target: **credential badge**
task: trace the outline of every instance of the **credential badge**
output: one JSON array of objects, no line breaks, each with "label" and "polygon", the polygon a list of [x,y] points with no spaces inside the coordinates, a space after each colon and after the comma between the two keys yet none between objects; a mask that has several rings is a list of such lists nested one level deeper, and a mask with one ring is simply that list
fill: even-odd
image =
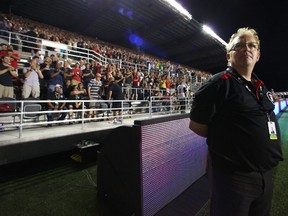
[{"label": "credential badge", "polygon": [[272,103],[274,103],[274,99],[272,94],[269,90],[266,94],[268,98],[271,102]]}]

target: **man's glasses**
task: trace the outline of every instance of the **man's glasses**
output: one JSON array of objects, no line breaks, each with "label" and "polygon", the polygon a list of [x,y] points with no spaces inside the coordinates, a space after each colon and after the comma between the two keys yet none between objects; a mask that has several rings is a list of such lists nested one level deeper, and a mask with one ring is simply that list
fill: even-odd
[{"label": "man's glasses", "polygon": [[246,43],[240,42],[238,43],[237,43],[232,47],[230,51],[241,51],[247,47],[252,51],[254,51],[258,49],[258,46],[256,42],[250,42]]}]

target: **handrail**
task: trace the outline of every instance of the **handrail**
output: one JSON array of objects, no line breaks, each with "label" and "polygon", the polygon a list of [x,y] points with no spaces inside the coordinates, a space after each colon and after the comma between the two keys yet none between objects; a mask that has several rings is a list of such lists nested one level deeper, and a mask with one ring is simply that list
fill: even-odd
[{"label": "handrail", "polygon": [[[19,130],[19,138],[21,138],[24,129],[34,126],[47,126],[47,124],[72,123],[81,123],[81,128],[84,129],[84,123],[87,122],[100,120],[105,121],[109,120],[113,117],[112,113],[115,109],[110,106],[113,102],[121,102],[121,109],[122,113],[120,117],[121,120],[132,117],[135,118],[142,116],[152,117],[156,115],[167,114],[172,114],[179,113],[180,109],[178,111],[171,96],[171,99],[167,101],[161,100],[161,98],[157,98],[157,100],[91,100],[18,100],[10,101],[12,100],[1,100],[0,103],[13,103],[16,107],[16,112],[0,113],[0,121],[3,125],[1,130]],[[72,109],[58,110],[48,110],[43,108],[49,102],[55,103],[56,102],[61,103],[66,102],[66,105],[77,102],[81,102],[81,109]],[[64,113],[68,113],[72,111],[74,115],[73,119],[68,119],[68,114],[64,120],[58,120],[48,121],[46,115],[49,113],[57,115]],[[43,107],[41,110],[33,111],[25,111],[25,106],[30,104],[39,104]],[[92,102],[95,102],[99,104],[104,103],[109,104],[107,108],[87,108],[86,105]],[[106,113],[106,116],[98,116],[94,118],[85,114],[94,111],[99,114]],[[191,98],[186,98],[185,111],[189,110],[191,102]],[[35,118],[30,118],[26,116],[35,114]],[[75,115],[79,113],[82,115]],[[13,121],[10,120],[12,116]]]},{"label": "handrail", "polygon": [[[108,63],[119,63],[120,67],[127,67],[136,69],[140,67],[141,68],[145,67],[147,71],[147,66],[135,64],[135,63],[124,61],[120,59],[116,59],[108,58],[90,49],[78,47],[73,46],[56,42],[50,41],[36,37],[32,37],[24,34],[2,30],[0,30],[0,38],[5,39],[9,45],[17,46],[17,47],[33,49],[38,49],[43,52],[48,54],[51,53],[58,53],[61,55],[65,56],[65,60],[70,57],[76,58],[80,60],[82,58],[86,58],[88,62],[94,60],[104,65]],[[54,51],[47,49],[48,46],[54,48]],[[59,49],[56,52],[55,49]],[[27,56],[27,58],[29,57],[31,56]]]},{"label": "handrail", "polygon": [[[38,49],[47,55],[52,54],[57,54],[61,55],[63,59],[67,59],[72,58],[76,61],[78,61],[82,58],[86,58],[89,63],[92,59],[93,60],[102,64],[102,65],[106,65],[110,63],[118,63],[120,68],[132,68],[136,70],[140,68],[142,72],[149,72],[150,71],[147,65],[138,64],[121,60],[123,59],[114,59],[105,57],[98,53],[93,50],[88,49],[69,45],[55,42],[29,36],[20,33],[12,32],[4,30],[0,30],[0,38],[4,39],[11,45],[18,47],[18,52],[21,53],[23,59],[23,55],[27,60],[32,55],[26,56],[24,52],[20,51],[20,49],[27,48],[34,49],[33,45],[36,45]],[[205,82],[206,78],[194,74],[187,77],[192,85],[201,85]],[[50,42],[50,46],[61,47],[66,49],[56,51],[52,51],[48,49],[46,45],[42,45],[47,43],[46,41]],[[30,41],[29,39],[35,40],[37,42]]]}]

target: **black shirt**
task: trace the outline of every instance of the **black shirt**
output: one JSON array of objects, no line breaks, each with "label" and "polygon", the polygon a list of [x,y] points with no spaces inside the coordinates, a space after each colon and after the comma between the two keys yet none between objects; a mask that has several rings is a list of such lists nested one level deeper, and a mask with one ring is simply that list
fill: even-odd
[{"label": "black shirt", "polygon": [[[54,101],[55,100],[65,100],[65,98],[63,94],[54,92],[50,92],[48,95],[48,100]],[[57,106],[59,107],[63,105],[63,103],[53,102],[53,104],[52,102],[53,106]]]},{"label": "black shirt", "polygon": [[108,90],[111,91],[112,91],[112,98],[115,100],[124,100],[124,96],[122,92],[122,88],[117,84],[113,82],[114,83],[110,83],[108,87]]},{"label": "black shirt", "polygon": [[[10,71],[8,71],[0,75],[0,84],[7,87],[12,87],[13,85],[13,79],[12,81],[13,76],[11,75]],[[0,70],[5,70],[7,67],[0,63]]]},{"label": "black shirt", "polygon": [[[255,78],[256,84],[256,88],[236,72],[230,68],[229,71],[222,72],[215,75],[210,79],[196,92],[190,115],[190,119],[196,122],[208,125],[207,142],[212,160],[212,167],[229,171],[254,171],[265,172],[277,165],[282,158],[280,132],[276,117],[273,111],[274,107],[273,100],[270,93],[260,79]],[[277,140],[271,140],[269,135],[268,126],[268,118],[276,124]]]}]

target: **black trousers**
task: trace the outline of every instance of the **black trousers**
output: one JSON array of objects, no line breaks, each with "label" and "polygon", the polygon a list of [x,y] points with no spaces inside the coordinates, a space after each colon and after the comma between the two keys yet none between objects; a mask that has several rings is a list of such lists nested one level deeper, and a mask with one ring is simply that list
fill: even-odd
[{"label": "black trousers", "polygon": [[210,216],[269,216],[270,214],[272,195],[273,191],[272,174],[272,170],[264,173],[254,172],[247,173],[239,172],[228,173],[212,169],[210,169],[210,175],[209,175],[211,186],[211,197]]},{"label": "black trousers", "polygon": [[180,109],[182,111],[183,111],[187,108],[184,106],[186,106],[185,102],[185,98],[181,98],[179,99]]}]

